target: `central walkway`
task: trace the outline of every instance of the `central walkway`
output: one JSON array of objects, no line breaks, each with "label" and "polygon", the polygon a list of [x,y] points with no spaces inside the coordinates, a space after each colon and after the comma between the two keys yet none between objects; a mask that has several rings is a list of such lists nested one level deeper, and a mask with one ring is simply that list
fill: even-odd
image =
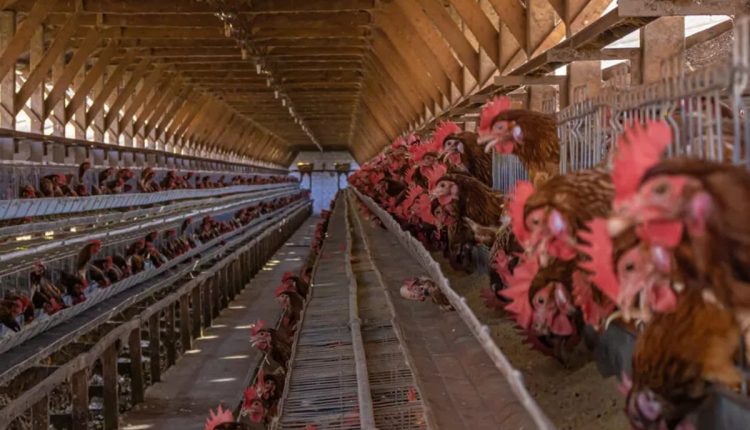
[{"label": "central walkway", "polygon": [[249,344],[250,326],[259,318],[273,325],[280,315],[280,309],[274,298],[274,291],[285,271],[299,271],[307,258],[315,226],[319,218],[313,217],[303,224],[248,285],[221,314],[195,343],[194,348],[162,376],[162,381],[147,389],[145,402],[137,406],[121,418],[121,428],[128,430],[202,430],[209,411],[221,403],[233,410],[237,406],[245,389],[249,384],[261,357],[260,353]]}]

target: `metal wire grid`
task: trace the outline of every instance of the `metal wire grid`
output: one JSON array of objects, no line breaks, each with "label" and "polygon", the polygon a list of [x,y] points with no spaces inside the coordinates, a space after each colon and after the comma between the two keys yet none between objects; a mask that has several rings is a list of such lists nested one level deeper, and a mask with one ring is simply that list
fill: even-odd
[{"label": "metal wire grid", "polygon": [[499,154],[493,151],[493,187],[500,190],[505,194],[512,192],[518,180],[528,180],[528,173],[516,156],[511,154],[507,155]]},{"label": "metal wire grid", "polygon": [[[339,266],[319,261],[315,271],[311,297],[304,311],[302,325],[297,335],[280,413],[275,428],[292,429],[304,429],[309,423],[321,428],[336,430],[360,429],[358,390],[352,335],[349,323],[349,289],[347,283],[338,281],[346,279]],[[328,224],[332,226],[322,252],[331,252],[331,246],[345,246],[343,204],[338,204]],[[344,251],[341,263],[347,255]]]},{"label": "metal wire grid", "polygon": [[626,125],[635,121],[664,120],[671,126],[674,138],[667,155],[671,157],[687,157],[724,162],[750,167],[750,116],[748,112],[748,86],[750,79],[750,17],[736,20],[732,58],[731,62],[712,65],[686,74],[681,64],[667,62],[662,66],[664,78],[658,82],[632,87],[611,88],[599,97],[572,105],[558,113],[558,132],[561,142],[561,173],[590,168],[604,159],[609,149],[613,147]]},{"label": "metal wire grid", "polygon": [[105,289],[98,289],[86,297],[86,301],[77,305],[63,310],[43,320],[36,320],[18,332],[7,332],[0,336],[0,353],[7,351],[41,333],[64,322],[103,301],[135,286],[159,275],[196,256],[201,255],[206,258],[205,252],[224,241],[228,242],[242,233],[242,237],[262,230],[270,225],[269,219],[278,217],[282,218],[294,212],[302,209],[307,203],[301,203],[295,203],[259,217],[243,228],[232,231],[205,243],[194,249],[169,261],[160,267],[137,273]]},{"label": "metal wire grid", "polygon": [[[418,396],[415,381],[391,321],[392,313],[387,303],[383,286],[378,284],[360,283],[358,289],[360,308],[360,317],[362,321],[362,334],[366,356],[375,423],[378,430],[400,430],[425,428],[423,405]],[[410,389],[417,398],[413,400],[408,399]]]},{"label": "metal wire grid", "polygon": [[353,188],[348,188],[381,220],[389,232],[393,234],[401,244],[420,264],[447,297],[462,319],[498,369],[508,382],[520,404],[526,411],[539,429],[546,430],[555,428],[538,404],[529,393],[523,381],[523,377],[520,371],[514,368],[492,338],[488,327],[480,322],[467,303],[465,297],[460,296],[451,288],[450,283],[442,272],[440,266],[422,244],[408,233],[402,230],[398,222],[371,199]]}]

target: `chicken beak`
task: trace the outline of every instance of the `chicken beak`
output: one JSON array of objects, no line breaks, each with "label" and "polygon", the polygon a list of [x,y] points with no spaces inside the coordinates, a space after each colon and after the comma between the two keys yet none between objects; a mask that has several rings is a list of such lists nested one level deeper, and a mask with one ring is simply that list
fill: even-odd
[{"label": "chicken beak", "polygon": [[491,153],[495,144],[498,142],[498,138],[492,134],[489,134],[481,136],[477,139],[477,143],[484,146],[484,153]]},{"label": "chicken beak", "polygon": [[627,218],[620,216],[614,216],[609,218],[607,222],[607,228],[609,233],[612,238],[620,234],[628,228],[633,224],[631,220]]}]

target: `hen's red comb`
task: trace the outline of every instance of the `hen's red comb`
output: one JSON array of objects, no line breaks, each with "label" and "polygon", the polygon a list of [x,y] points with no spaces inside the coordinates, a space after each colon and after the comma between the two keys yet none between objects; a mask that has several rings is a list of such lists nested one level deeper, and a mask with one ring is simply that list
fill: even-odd
[{"label": "hen's red comb", "polygon": [[607,220],[602,218],[597,218],[588,222],[587,226],[590,231],[581,230],[578,235],[580,239],[578,247],[580,252],[590,257],[590,260],[579,262],[579,266],[585,270],[593,273],[592,281],[610,300],[617,302],[620,287],[615,272],[612,255],[613,253],[613,246],[611,238],[608,231]]},{"label": "hen's red comb", "polygon": [[462,131],[460,127],[455,123],[451,121],[447,121],[439,124],[433,134],[432,139],[435,143],[436,147],[442,150],[446,138],[451,135],[460,133]]},{"label": "hen's red comb", "polygon": [[523,243],[526,241],[528,234],[525,223],[524,209],[527,200],[535,191],[534,187],[529,181],[518,181],[510,199],[509,210],[511,221],[512,230],[519,243]]},{"label": "hen's red comb", "polygon": [[435,140],[430,140],[420,144],[416,144],[409,146],[409,152],[411,161],[419,161],[423,159],[425,155],[429,153],[433,153],[437,154],[442,146],[442,142],[438,145]]},{"label": "hen's red comb", "polygon": [[489,133],[494,119],[501,113],[512,108],[512,102],[510,98],[505,96],[498,96],[484,105],[480,115],[480,121],[478,133],[481,135]]},{"label": "hen's red comb", "polygon": [[215,414],[213,410],[209,410],[210,414],[209,418],[207,418],[204,430],[213,430],[219,425],[227,423],[234,422],[234,418],[230,410],[224,410],[221,405],[219,405]]},{"label": "hen's red comb", "polygon": [[636,193],[643,177],[647,170],[659,162],[662,154],[672,141],[672,130],[665,121],[651,121],[644,127],[637,122],[626,128],[624,133],[619,137],[617,145],[617,153],[614,159],[612,177],[615,188],[615,205],[622,202]]},{"label": "hen's red comb", "polygon": [[448,169],[445,165],[441,163],[437,163],[426,170],[425,175],[428,181],[428,186],[431,191],[437,184],[440,179],[446,174]]},{"label": "hen's red comb", "polygon": [[509,276],[506,282],[508,287],[499,293],[512,302],[504,308],[514,314],[516,323],[523,329],[528,329],[531,325],[533,317],[533,311],[530,300],[529,295],[531,284],[538,271],[539,267],[538,262],[536,258],[524,258],[515,268],[513,274]]}]

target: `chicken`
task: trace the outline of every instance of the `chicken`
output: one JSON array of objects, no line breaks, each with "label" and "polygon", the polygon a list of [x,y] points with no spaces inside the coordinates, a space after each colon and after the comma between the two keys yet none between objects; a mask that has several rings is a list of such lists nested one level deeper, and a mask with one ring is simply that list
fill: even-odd
[{"label": "chicken", "polygon": [[253,325],[251,332],[251,345],[264,353],[282,368],[286,370],[288,361],[291,355],[291,345],[290,341],[275,329],[265,327],[265,322],[260,320]]},{"label": "chicken", "polygon": [[570,261],[578,255],[575,246],[578,229],[585,228],[585,223],[596,217],[607,217],[610,213],[614,190],[609,173],[602,168],[577,171],[566,175],[555,176],[536,189],[529,182],[521,181],[517,184],[509,209],[514,235],[526,251],[539,257],[543,267],[551,257]]},{"label": "chicken", "polygon": [[29,185],[24,185],[26,186],[21,187],[19,191],[19,198],[35,198],[40,197],[39,193],[33,186]]},{"label": "chicken", "polygon": [[587,229],[579,234],[579,250],[587,257],[578,264],[583,270],[593,275],[590,279],[604,295],[621,309],[617,314],[627,322],[634,318],[639,322],[648,322],[654,313],[671,312],[676,306],[677,292],[673,289],[671,255],[665,248],[641,241],[632,227],[620,233],[614,237],[610,237],[606,219],[597,218],[587,223]]},{"label": "chicken", "polygon": [[560,147],[554,116],[528,110],[511,109],[512,105],[511,100],[507,97],[498,97],[483,106],[480,118],[478,144],[484,146],[485,151],[489,152],[493,149],[502,154],[515,154],[527,170],[533,185],[538,186],[559,173],[560,155]]},{"label": "chicken", "polygon": [[298,276],[294,276],[292,272],[285,272],[282,277],[282,282],[291,286],[297,294],[298,294],[304,299],[306,299],[308,294],[309,288],[309,283],[305,281]]},{"label": "chicken", "polygon": [[[408,148],[409,154],[409,162],[411,165],[408,169],[404,179],[410,184],[415,184],[425,188],[429,188],[429,182],[428,177],[436,165],[443,164],[438,162],[438,158],[442,148],[436,141],[431,140],[424,143],[412,145]],[[400,159],[393,161],[397,165],[404,163],[405,159]]]},{"label": "chicken", "polygon": [[23,303],[19,300],[14,300],[4,299],[0,301],[0,322],[6,327],[15,332],[21,331],[21,326],[18,319],[23,313]]},{"label": "chicken", "polygon": [[291,336],[296,330],[297,325],[301,319],[301,315],[304,305],[304,298],[292,289],[291,290],[287,284],[283,284],[276,289],[275,294],[276,299],[283,309],[283,315],[281,325],[286,331],[287,335]]},{"label": "chicken", "polygon": [[464,221],[466,217],[481,225],[488,226],[500,226],[503,213],[503,197],[498,193],[471,176],[460,174],[448,174],[441,177],[430,190],[430,196],[439,207],[439,212],[444,222],[448,222],[448,234],[449,254],[454,264],[460,267],[466,268],[470,250],[473,245],[473,236],[471,230]]},{"label": "chicken", "polygon": [[159,191],[159,186],[155,180],[155,172],[151,167],[147,167],[142,170],[140,178],[137,183],[137,189],[141,192],[145,192],[147,193]]},{"label": "chicken", "polygon": [[493,187],[492,170],[492,157],[477,144],[477,134],[468,131],[464,132],[454,123],[449,121],[439,125],[433,135],[433,139],[440,149],[439,160],[447,165],[450,170],[469,174],[489,187]]},{"label": "chicken", "polygon": [[50,315],[64,308],[63,299],[63,293],[49,278],[46,267],[40,262],[36,262],[29,274],[29,283],[31,290],[31,297],[35,307],[39,309],[44,309],[46,313]]},{"label": "chicken", "polygon": [[508,287],[499,293],[511,302],[505,307],[514,317],[516,324],[532,339],[536,340],[533,345],[538,346],[540,350],[553,356],[562,362],[566,362],[568,351],[578,344],[583,324],[579,310],[575,306],[572,293],[572,277],[576,267],[575,262],[554,259],[545,267],[541,267],[534,256],[527,256],[519,262],[512,274],[504,280]]},{"label": "chicken", "polygon": [[656,315],[636,340],[632,366],[632,385],[627,393],[626,413],[634,429],[676,429],[688,413],[695,410],[705,398],[713,385],[722,385],[732,389],[738,388],[742,380],[740,372],[735,366],[735,358],[739,352],[740,340],[740,330],[730,311],[716,301],[707,287],[703,292],[696,288],[688,290],[681,295],[674,312]]},{"label": "chicken", "polygon": [[439,306],[443,311],[452,311],[454,308],[448,299],[440,289],[429,277],[422,277],[407,279],[401,287],[400,289],[400,293],[403,298],[416,301],[425,301],[427,297],[430,297],[433,303]]},{"label": "chicken", "polygon": [[105,276],[109,284],[113,284],[123,279],[124,275],[122,271],[118,266],[114,264],[113,257],[108,255],[106,258],[94,260],[92,264],[103,276]]},{"label": "chicken", "polygon": [[65,176],[61,174],[55,174],[42,177],[40,180],[40,191],[43,197],[62,197],[65,195],[62,189],[61,184],[66,181]]},{"label": "chicken", "polygon": [[243,424],[236,422],[231,410],[224,410],[220,404],[215,412],[209,409],[209,418],[206,419],[204,430],[246,430],[248,427]]}]

